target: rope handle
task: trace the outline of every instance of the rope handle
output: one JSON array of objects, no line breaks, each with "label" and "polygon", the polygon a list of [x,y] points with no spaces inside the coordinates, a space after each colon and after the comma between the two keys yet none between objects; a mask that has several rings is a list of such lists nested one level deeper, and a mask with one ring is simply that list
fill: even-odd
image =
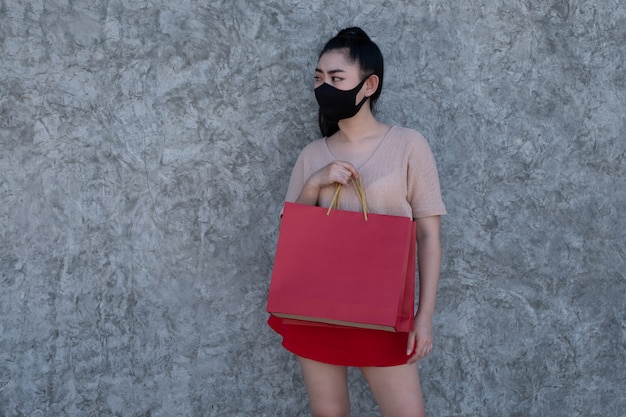
[{"label": "rope handle", "polygon": [[[365,221],[369,220],[367,216],[368,209],[365,192],[361,177],[360,175],[356,181],[352,176],[349,182],[353,185],[358,199],[361,204],[364,217]],[[340,192],[342,187],[342,183],[337,183],[335,191],[332,199],[327,211],[326,215],[328,216],[333,209],[338,209]]]}]

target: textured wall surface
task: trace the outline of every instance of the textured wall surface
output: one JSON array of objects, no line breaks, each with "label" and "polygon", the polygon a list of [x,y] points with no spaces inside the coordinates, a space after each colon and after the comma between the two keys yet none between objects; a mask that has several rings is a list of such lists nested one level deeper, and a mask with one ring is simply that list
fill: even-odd
[{"label": "textured wall surface", "polygon": [[[295,156],[317,134],[311,79],[318,49],[337,29],[354,24],[364,26],[385,53],[387,73],[378,115],[383,121],[419,129],[429,141],[439,165],[443,194],[450,214],[443,221],[444,260],[435,326],[437,334],[434,353],[420,364],[429,415],[446,417],[477,416],[626,417],[626,164],[626,5],[623,1],[547,0],[399,0],[393,1],[253,0],[0,0],[0,385],[0,417],[89,416],[306,416],[306,397],[298,367],[266,325],[265,300],[277,234],[278,213]],[[357,371],[350,373],[353,416],[379,415],[367,387]]]}]

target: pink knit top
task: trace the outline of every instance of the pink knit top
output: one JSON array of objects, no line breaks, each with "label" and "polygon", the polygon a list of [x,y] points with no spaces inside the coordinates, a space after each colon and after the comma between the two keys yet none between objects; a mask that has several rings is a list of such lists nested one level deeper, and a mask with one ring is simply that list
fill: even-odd
[{"label": "pink knit top", "polygon": [[[424,137],[417,131],[403,127],[392,126],[370,158],[364,163],[356,168],[361,176],[366,192],[368,206],[371,213],[394,215],[417,218],[447,214],[441,195],[437,170],[432,153]],[[318,170],[337,159],[331,152],[324,137],[312,142],[302,150],[293,169],[285,201],[294,203],[308,178]],[[361,211],[360,204],[352,187],[344,187],[341,192],[340,210]],[[317,205],[329,207],[334,191],[334,187],[326,187],[321,190]]]}]

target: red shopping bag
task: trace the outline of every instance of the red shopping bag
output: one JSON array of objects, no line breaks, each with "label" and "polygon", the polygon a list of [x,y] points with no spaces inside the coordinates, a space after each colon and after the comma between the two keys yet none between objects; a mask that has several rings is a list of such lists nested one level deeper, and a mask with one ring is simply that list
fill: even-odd
[{"label": "red shopping bag", "polygon": [[329,211],[325,208],[291,203],[285,203],[268,297],[267,311],[276,316],[290,321],[297,320],[301,323],[339,325],[408,333],[412,329],[414,312],[415,258],[416,247],[415,222],[405,217],[336,210]]}]

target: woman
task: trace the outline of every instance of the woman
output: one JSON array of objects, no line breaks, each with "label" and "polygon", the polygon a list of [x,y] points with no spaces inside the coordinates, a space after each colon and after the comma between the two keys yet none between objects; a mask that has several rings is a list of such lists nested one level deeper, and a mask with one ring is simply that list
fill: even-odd
[{"label": "woman", "polygon": [[[416,362],[430,354],[433,343],[432,321],[440,268],[440,216],[446,212],[441,197],[438,176],[433,156],[424,138],[416,131],[379,122],[372,113],[373,106],[381,92],[383,80],[383,59],[380,50],[360,28],[349,28],[341,31],[325,45],[320,54],[315,73],[315,94],[320,107],[319,116],[320,128],[324,137],[309,144],[301,153],[294,167],[287,192],[286,201],[328,207],[332,198],[336,183],[347,185],[351,179],[360,177],[365,187],[369,212],[410,217],[416,219],[417,233],[419,284],[419,301],[413,330],[409,333],[395,333],[376,330],[333,327],[303,326],[284,323],[274,316],[269,319],[271,327],[283,336],[283,346],[296,355],[302,370],[313,416],[349,416],[349,402],[347,380],[347,366],[359,367],[370,387],[384,417],[421,416],[425,414]],[[359,211],[360,203],[352,187],[345,187],[341,196],[341,209]]]}]

